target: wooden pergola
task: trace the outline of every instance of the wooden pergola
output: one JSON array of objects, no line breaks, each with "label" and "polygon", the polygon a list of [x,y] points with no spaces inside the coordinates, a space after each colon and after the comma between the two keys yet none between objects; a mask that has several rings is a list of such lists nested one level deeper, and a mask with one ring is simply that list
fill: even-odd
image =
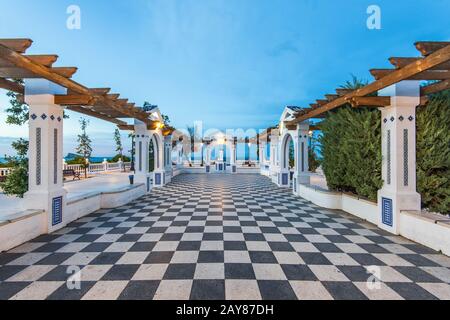
[{"label": "wooden pergola", "polygon": [[422,57],[391,57],[389,60],[394,67],[393,69],[371,69],[370,71],[376,81],[356,90],[344,89],[336,89],[336,94],[326,94],[324,99],[320,99],[310,105],[310,108],[305,108],[298,112],[293,120],[284,123],[289,128],[294,128],[299,123],[312,118],[324,118],[327,111],[349,104],[356,108],[359,107],[385,107],[390,105],[390,97],[385,97],[371,96],[380,90],[404,80],[415,80],[436,81],[421,88],[421,104],[426,104],[428,100],[427,95],[450,89],[450,42],[418,42],[414,44]]},{"label": "wooden pergola", "polygon": [[37,55],[25,55],[26,51],[32,44],[32,40],[28,39],[0,39],[0,88],[15,92],[24,96],[25,90],[24,86],[12,80],[15,79],[43,78],[67,89],[67,95],[55,95],[55,104],[64,106],[69,110],[77,112],[104,120],[115,124],[122,129],[132,129],[127,123],[120,119],[133,118],[142,121],[148,125],[150,129],[154,129],[158,124],[149,119],[149,115],[145,111],[126,99],[120,98],[120,94],[110,93],[111,88],[88,88],[70,78],[77,72],[77,67],[57,67],[53,66],[59,57],[53,54]]}]

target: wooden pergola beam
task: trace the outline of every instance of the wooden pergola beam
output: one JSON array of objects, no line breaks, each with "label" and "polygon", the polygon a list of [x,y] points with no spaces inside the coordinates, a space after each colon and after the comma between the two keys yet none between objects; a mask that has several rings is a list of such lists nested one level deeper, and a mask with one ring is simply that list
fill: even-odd
[{"label": "wooden pergola beam", "polygon": [[[137,108],[133,113],[117,105],[115,101],[109,100],[106,96],[93,93],[86,87],[72,80],[67,77],[68,74],[61,75],[61,72],[55,72],[55,68],[49,68],[29,59],[7,46],[1,44],[2,39],[0,41],[0,56],[2,59],[13,63],[16,68],[20,68],[32,73],[42,78],[46,79],[67,89],[82,95],[90,95],[94,97],[99,105],[104,105],[124,114],[129,115],[145,122],[150,122],[146,113]],[[17,44],[12,42],[7,40],[2,43],[12,46],[12,43],[15,44],[17,50]],[[6,78],[10,78],[12,76],[7,74]]]},{"label": "wooden pergola beam", "polygon": [[420,42],[416,42],[415,44],[416,48],[423,56],[427,56],[450,45],[450,42],[438,42],[422,41]]},{"label": "wooden pergola beam", "polygon": [[354,97],[350,99],[349,98],[349,103],[354,107],[359,107],[363,106],[368,107],[385,107],[390,105],[391,103],[391,98],[387,96],[380,96],[376,97]]},{"label": "wooden pergola beam", "polygon": [[361,88],[346,94],[337,99],[330,102],[322,107],[312,110],[308,114],[296,116],[297,117],[293,120],[287,122],[291,124],[301,122],[341,106],[345,104],[350,98],[358,96],[366,96],[399,82],[410,78],[426,70],[428,70],[440,64],[450,60],[450,45],[447,45],[431,54],[422,60],[415,63],[410,64],[387,75],[381,79],[376,81]]},{"label": "wooden pergola beam", "polygon": [[126,125],[126,122],[123,121],[109,116],[100,114],[91,110],[91,109],[80,107],[82,106],[68,106],[67,109],[73,111],[104,120],[119,125]]},{"label": "wooden pergola beam", "polygon": [[108,94],[111,90],[111,88],[91,88],[89,89],[92,94],[97,95],[104,95]]},{"label": "wooden pergola beam", "polygon": [[[391,97],[387,96],[378,96],[376,97],[354,97],[349,100],[349,102],[354,108],[361,107],[372,107],[376,108],[381,107],[386,107],[391,105]],[[428,103],[428,99],[425,95],[420,98],[420,102],[419,105],[425,105]]]},{"label": "wooden pergola beam", "polygon": [[421,95],[423,96],[428,95],[442,91],[450,89],[450,80],[448,79],[446,80],[441,81],[422,87],[421,90]]},{"label": "wooden pergola beam", "polygon": [[[23,56],[37,63],[38,63],[47,67],[52,67],[53,64],[57,61],[58,57],[57,55],[25,55]],[[0,66],[1,68],[8,67],[15,67],[13,66],[15,65],[8,61],[4,60],[0,58]]]},{"label": "wooden pergola beam", "polygon": [[[21,79],[30,78],[40,78],[41,76],[27,69],[14,67],[0,67],[0,77],[7,78]],[[50,72],[54,73],[66,78],[71,78],[77,71],[77,67],[57,67],[53,68],[48,68]]]},{"label": "wooden pergola beam", "polygon": [[0,78],[0,88],[10,91],[12,91],[20,94],[24,94],[24,86],[21,85],[15,82],[2,78]]},{"label": "wooden pergola beam", "polygon": [[[425,70],[406,79],[411,80],[442,80],[449,79],[450,77],[450,71],[432,70]],[[377,81],[389,75],[399,70],[391,69],[371,69],[370,72],[374,77]]]},{"label": "wooden pergola beam", "polygon": [[120,94],[107,94],[107,98],[114,101],[115,100],[117,100],[120,96]]},{"label": "wooden pergola beam", "polygon": [[326,94],[325,97],[326,97],[328,101],[332,101],[340,97],[338,96],[340,95],[332,94]]},{"label": "wooden pergola beam", "polygon": [[66,106],[89,106],[94,105],[96,99],[91,96],[87,95],[55,95],[55,104]]},{"label": "wooden pergola beam", "polygon": [[33,41],[30,39],[0,39],[0,45],[4,46],[10,49],[11,50],[21,54],[25,53],[28,48],[32,45]]},{"label": "wooden pergola beam", "polygon": [[339,88],[335,90],[336,92],[339,96],[343,96],[348,94],[354,91],[353,89],[349,89]]}]

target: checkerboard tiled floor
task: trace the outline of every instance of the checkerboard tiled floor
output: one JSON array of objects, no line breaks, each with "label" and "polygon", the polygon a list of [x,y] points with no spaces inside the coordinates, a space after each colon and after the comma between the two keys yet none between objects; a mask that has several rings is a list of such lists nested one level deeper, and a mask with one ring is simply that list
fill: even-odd
[{"label": "checkerboard tiled floor", "polygon": [[[322,209],[291,194],[290,190],[278,188],[265,177],[254,175],[185,175],[176,177],[170,185],[121,208],[99,211],[75,222],[57,233],[40,237],[0,256],[0,299],[256,299],[450,299],[450,258],[400,237],[392,236],[374,226],[341,213]],[[368,268],[383,282],[375,284],[375,290],[366,284],[369,277]],[[69,289],[79,275],[81,281],[79,289]],[[77,268],[81,271],[67,281],[70,273]]]}]

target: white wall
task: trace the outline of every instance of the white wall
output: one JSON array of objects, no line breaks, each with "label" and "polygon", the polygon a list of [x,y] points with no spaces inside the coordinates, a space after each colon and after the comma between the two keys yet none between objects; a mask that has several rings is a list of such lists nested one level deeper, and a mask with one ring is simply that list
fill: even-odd
[{"label": "white wall", "polygon": [[[415,212],[403,211],[400,215],[400,221],[399,226],[400,230],[400,234],[406,238],[424,245],[437,251],[440,251],[450,257],[450,220],[434,215],[425,215]],[[438,219],[442,219],[444,221],[439,221]]]}]

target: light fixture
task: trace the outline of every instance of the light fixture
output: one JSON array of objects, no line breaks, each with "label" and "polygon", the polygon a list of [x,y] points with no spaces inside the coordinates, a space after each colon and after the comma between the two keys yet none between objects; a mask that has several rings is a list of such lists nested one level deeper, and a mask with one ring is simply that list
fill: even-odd
[{"label": "light fixture", "polygon": [[165,128],[163,127],[165,126],[164,123],[158,121],[156,124],[156,127],[159,129]]}]

